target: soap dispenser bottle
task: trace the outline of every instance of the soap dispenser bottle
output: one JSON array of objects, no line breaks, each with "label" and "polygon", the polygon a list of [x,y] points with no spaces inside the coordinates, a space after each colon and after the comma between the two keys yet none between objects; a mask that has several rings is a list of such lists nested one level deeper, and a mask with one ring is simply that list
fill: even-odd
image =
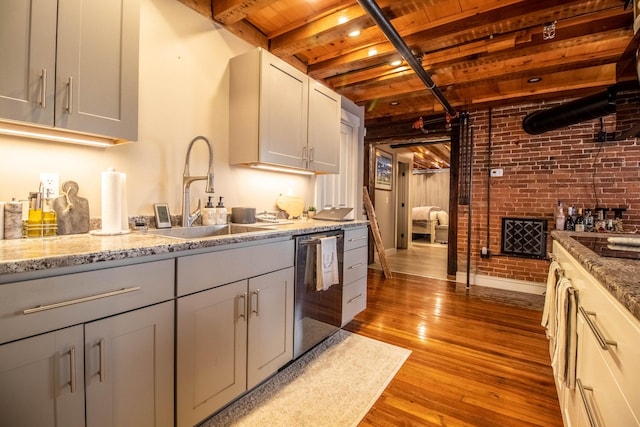
[{"label": "soap dispenser bottle", "polygon": [[216,208],[216,224],[223,225],[223,224],[227,224],[227,210],[224,205],[223,202],[223,197],[219,197],[219,201]]},{"label": "soap dispenser bottle", "polygon": [[216,221],[216,217],[217,209],[213,205],[212,201],[212,197],[210,196],[207,203],[202,211],[202,219],[203,225],[215,225],[217,220]]}]

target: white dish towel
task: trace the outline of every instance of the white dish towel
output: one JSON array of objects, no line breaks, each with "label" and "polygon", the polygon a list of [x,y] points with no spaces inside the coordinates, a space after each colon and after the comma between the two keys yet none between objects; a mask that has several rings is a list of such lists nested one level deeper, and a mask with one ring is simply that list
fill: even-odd
[{"label": "white dish towel", "polygon": [[550,265],[548,274],[544,305],[542,317],[541,325],[546,328],[546,335],[548,339],[555,336],[555,315],[556,293],[556,287],[558,282],[557,277],[557,271],[561,269],[560,265],[557,261],[553,260]]},{"label": "white dish towel", "polygon": [[320,242],[317,247],[317,258],[316,263],[317,267],[316,290],[321,291],[329,289],[333,285],[339,283],[338,259],[337,254],[337,240],[335,236],[320,238]]},{"label": "white dish towel", "polygon": [[552,365],[555,375],[571,389],[575,388],[575,381],[577,350],[577,302],[572,284],[570,280],[563,277],[558,282],[556,291],[557,297],[557,303],[555,316],[556,328],[556,338],[555,347],[552,360]]}]

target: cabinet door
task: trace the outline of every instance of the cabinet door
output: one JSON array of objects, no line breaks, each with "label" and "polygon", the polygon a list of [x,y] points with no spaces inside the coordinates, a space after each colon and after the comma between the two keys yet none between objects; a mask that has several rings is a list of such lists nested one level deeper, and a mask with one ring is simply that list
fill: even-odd
[{"label": "cabinet door", "polygon": [[309,160],[309,168],[317,172],[336,174],[340,172],[340,134],[341,112],[341,98],[338,94],[315,81],[310,81],[309,86],[308,154]]},{"label": "cabinet door", "polygon": [[174,335],[173,330],[174,303],[171,301],[85,324],[85,342],[86,354],[85,363],[86,417],[88,426],[173,426],[173,388]]},{"label": "cabinet door", "polygon": [[261,80],[259,108],[260,121],[259,128],[259,149],[261,161],[274,164],[299,168],[307,168],[307,155],[306,151],[307,135],[308,89],[308,77],[294,68],[269,54],[263,53],[261,63]]},{"label": "cabinet door", "polygon": [[249,279],[249,306],[247,384],[249,390],[274,373],[293,358],[293,301],[294,271],[292,267]]},{"label": "cabinet door", "polygon": [[242,393],[246,390],[246,333],[247,323],[246,302],[247,281],[245,280],[191,295],[179,298],[177,304],[177,414],[178,426],[193,426]]},{"label": "cabinet door", "polygon": [[82,326],[76,326],[17,341],[0,346],[0,424],[15,427],[49,427],[84,426],[84,392],[82,371],[83,345],[83,335]]},{"label": "cabinet door", "polygon": [[50,126],[54,125],[54,90],[56,35],[56,2],[48,0],[1,0],[0,5],[0,61],[2,68],[0,75],[0,118],[36,123]]},{"label": "cabinet door", "polygon": [[57,127],[130,140],[137,140],[138,104],[138,51],[139,29],[139,0],[111,0],[107,1],[59,0],[57,46],[56,97],[56,112],[55,123]]}]

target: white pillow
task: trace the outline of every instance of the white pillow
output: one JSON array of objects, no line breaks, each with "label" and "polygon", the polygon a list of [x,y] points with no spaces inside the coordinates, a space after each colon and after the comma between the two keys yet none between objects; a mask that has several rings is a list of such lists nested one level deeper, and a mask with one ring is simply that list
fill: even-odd
[{"label": "white pillow", "polygon": [[448,213],[447,212],[443,210],[444,211],[438,211],[437,213],[437,217],[439,225],[448,225],[449,219]]}]

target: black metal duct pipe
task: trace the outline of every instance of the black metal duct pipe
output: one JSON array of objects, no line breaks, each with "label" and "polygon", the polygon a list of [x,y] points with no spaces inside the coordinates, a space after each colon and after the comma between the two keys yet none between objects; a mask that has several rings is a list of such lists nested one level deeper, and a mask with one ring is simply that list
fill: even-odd
[{"label": "black metal duct pipe", "polygon": [[529,134],[536,135],[564,127],[605,116],[616,112],[616,95],[617,91],[615,86],[611,86],[606,91],[582,98],[554,107],[544,110],[537,111],[529,114],[523,119],[522,128]]},{"label": "black metal duct pipe", "polygon": [[392,25],[386,18],[377,4],[374,0],[357,0],[358,2],[372,18],[377,24],[383,33],[413,70],[442,105],[450,116],[455,117],[457,112],[446,99],[434,82],[428,72],[423,68],[421,63],[414,55],[401,37]]}]

